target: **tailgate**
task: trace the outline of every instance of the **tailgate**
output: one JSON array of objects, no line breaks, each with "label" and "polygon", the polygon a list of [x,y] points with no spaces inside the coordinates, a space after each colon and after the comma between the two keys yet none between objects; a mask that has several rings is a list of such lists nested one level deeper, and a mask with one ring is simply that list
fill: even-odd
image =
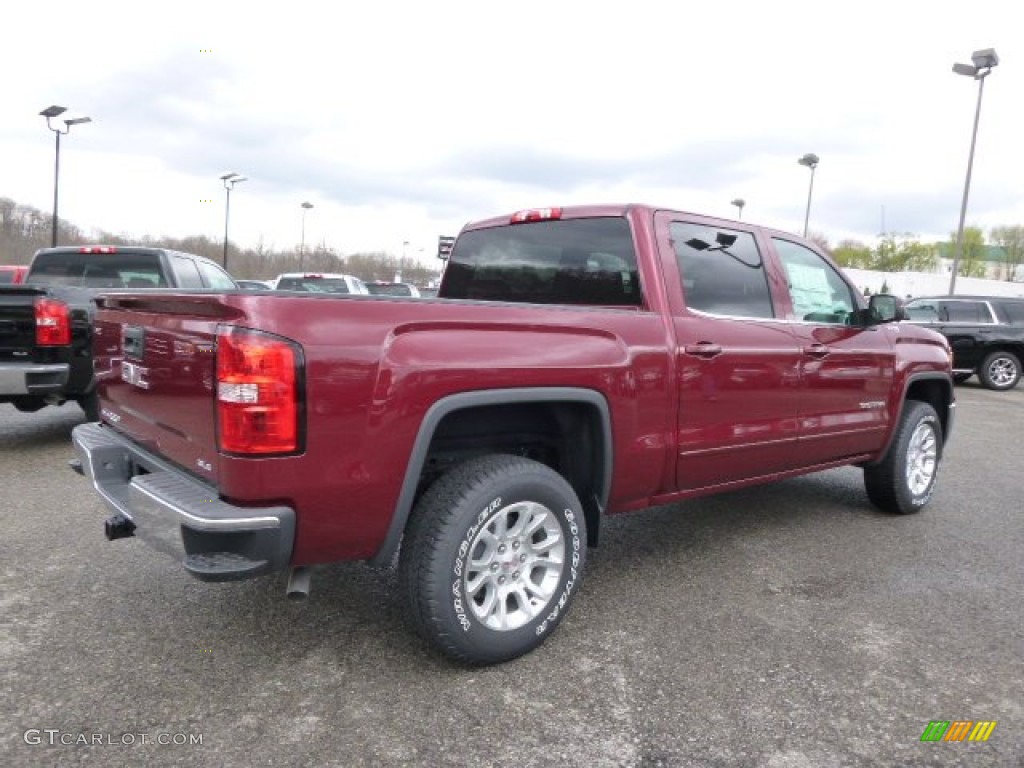
[{"label": "tailgate", "polygon": [[225,296],[210,294],[168,294],[124,296],[109,295],[99,300],[95,325],[94,350],[97,385],[101,403],[101,419],[150,450],[211,482],[216,482],[217,454],[215,395],[216,383],[215,356],[218,325],[235,323],[243,317],[241,310],[224,302]]},{"label": "tailgate", "polygon": [[36,325],[34,303],[36,298],[48,295],[46,289],[33,287],[5,286],[0,291],[0,363],[20,362],[25,363],[32,361],[35,344]]}]

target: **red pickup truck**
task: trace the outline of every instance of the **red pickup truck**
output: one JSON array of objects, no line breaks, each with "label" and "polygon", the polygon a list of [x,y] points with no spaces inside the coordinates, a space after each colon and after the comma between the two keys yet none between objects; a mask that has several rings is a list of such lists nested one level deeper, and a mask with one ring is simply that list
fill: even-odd
[{"label": "red pickup truck", "polygon": [[941,335],[906,322],[894,296],[863,297],[824,254],[802,238],[750,224],[637,205],[529,210],[470,224],[457,237],[436,299],[242,292],[113,294],[100,298],[93,339],[102,422],[74,429],[77,465],[116,514],[105,522],[108,539],[136,536],[175,556],[192,576],[215,582],[291,568],[289,593],[307,593],[311,565],[353,559],[397,565],[410,616],[421,634],[455,659],[471,663],[503,662],[537,647],[560,622],[581,583],[588,545],[596,545],[603,516],[843,465],[863,466],[868,499],[888,513],[914,513],[930,500],[955,411],[949,347]]}]

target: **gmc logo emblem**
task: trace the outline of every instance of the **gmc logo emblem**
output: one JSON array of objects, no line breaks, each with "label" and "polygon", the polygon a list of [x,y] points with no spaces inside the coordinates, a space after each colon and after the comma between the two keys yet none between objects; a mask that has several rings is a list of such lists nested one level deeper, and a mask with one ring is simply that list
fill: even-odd
[{"label": "gmc logo emblem", "polygon": [[148,369],[137,364],[131,363],[126,361],[122,361],[121,366],[121,379],[133,386],[148,390],[150,386],[149,382],[145,380],[145,376],[148,375]]}]

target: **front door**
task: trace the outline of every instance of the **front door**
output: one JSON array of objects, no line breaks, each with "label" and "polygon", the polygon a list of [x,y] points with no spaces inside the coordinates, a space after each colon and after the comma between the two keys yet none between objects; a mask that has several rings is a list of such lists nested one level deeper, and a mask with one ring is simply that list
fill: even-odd
[{"label": "front door", "polygon": [[890,399],[895,363],[894,338],[898,327],[892,323],[864,328],[850,324],[855,311],[860,306],[853,289],[825,258],[800,243],[776,237],[772,241],[789,283],[792,325],[801,352],[799,410],[801,439],[798,453],[803,464],[812,465],[877,451],[884,441],[896,405]]}]

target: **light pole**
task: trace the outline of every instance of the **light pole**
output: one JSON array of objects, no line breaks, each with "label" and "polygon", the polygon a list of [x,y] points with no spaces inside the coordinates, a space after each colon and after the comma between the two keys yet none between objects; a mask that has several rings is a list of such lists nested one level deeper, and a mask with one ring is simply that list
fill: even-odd
[{"label": "light pole", "polygon": [[230,172],[219,177],[223,183],[226,193],[225,224],[223,252],[223,267],[227,271],[228,255],[228,233],[230,206],[230,194],[234,185],[247,180],[247,177],[235,172]]},{"label": "light pole", "polygon": [[977,134],[985,79],[999,63],[999,59],[994,49],[985,49],[973,52],[971,65],[957,63],[953,64],[953,71],[958,74],[971,77],[979,81],[979,87],[963,195],[959,219],[949,291],[951,295],[955,293],[956,281],[963,249],[963,235]]},{"label": "light pole", "polygon": [[306,212],[314,207],[312,203],[308,202],[301,203],[302,213],[302,225],[300,249],[300,259],[299,272],[303,271],[304,258],[305,224]]},{"label": "light pole", "polygon": [[819,157],[812,153],[807,153],[798,159],[798,163],[810,168],[811,172],[808,196],[803,232],[803,236],[807,237],[810,210],[812,197],[815,170],[819,162]]},{"label": "light pole", "polygon": [[738,210],[738,219],[742,220],[742,212],[743,208],[746,204],[744,199],[740,198],[737,198],[731,201],[731,205],[736,206]]},{"label": "light pole", "polygon": [[58,105],[53,105],[38,113],[46,118],[48,128],[56,134],[56,141],[54,181],[54,195],[52,224],[51,247],[56,247],[58,242],[58,216],[59,182],[60,137],[69,133],[72,126],[91,122],[91,118],[85,116],[77,118],[63,120],[65,127],[62,131],[59,125],[55,128],[50,121],[66,112],[66,108]]}]

